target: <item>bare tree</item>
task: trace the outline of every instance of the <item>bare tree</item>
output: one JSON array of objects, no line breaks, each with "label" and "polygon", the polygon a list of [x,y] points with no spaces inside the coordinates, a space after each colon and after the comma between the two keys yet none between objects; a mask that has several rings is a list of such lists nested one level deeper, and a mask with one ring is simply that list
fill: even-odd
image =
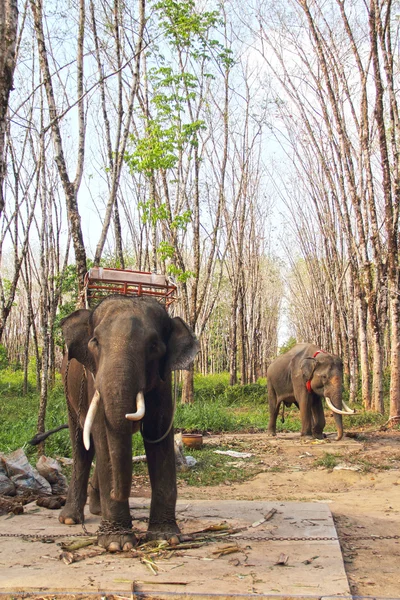
[{"label": "bare tree", "polygon": [[43,4],[42,0],[30,0],[31,8],[34,19],[34,25],[39,54],[39,60],[48,106],[50,122],[48,127],[51,131],[53,142],[56,162],[65,197],[69,223],[71,228],[77,270],[79,290],[82,291],[86,272],[86,252],[83,240],[81,224],[81,218],[78,207],[78,192],[82,181],[85,153],[85,119],[83,65],[84,49],[85,17],[85,0],[79,0],[79,7],[76,64],[77,68],[76,76],[77,86],[76,92],[77,96],[76,102],[78,109],[78,133],[77,162],[75,176],[72,180],[69,174],[64,148],[60,123],[62,115],[56,101],[54,82],[50,67],[51,42],[46,42],[44,31],[44,25]]},{"label": "bare tree", "polygon": [[13,75],[15,67],[15,58],[18,22],[18,11],[17,0],[4,0],[0,5],[0,217],[4,207],[3,185],[5,176],[5,141],[6,119],[10,92],[13,88]]}]

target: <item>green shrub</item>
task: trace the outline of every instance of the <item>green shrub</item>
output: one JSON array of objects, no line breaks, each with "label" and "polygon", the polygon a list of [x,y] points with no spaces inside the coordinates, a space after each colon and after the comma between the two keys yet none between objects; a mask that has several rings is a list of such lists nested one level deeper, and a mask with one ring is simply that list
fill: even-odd
[{"label": "green shrub", "polygon": [[0,370],[6,369],[8,365],[8,356],[7,351],[4,345],[0,344]]},{"label": "green shrub", "polygon": [[330,453],[325,452],[323,456],[315,460],[314,463],[315,466],[322,466],[326,468],[331,470],[339,463],[340,455],[336,454]]}]

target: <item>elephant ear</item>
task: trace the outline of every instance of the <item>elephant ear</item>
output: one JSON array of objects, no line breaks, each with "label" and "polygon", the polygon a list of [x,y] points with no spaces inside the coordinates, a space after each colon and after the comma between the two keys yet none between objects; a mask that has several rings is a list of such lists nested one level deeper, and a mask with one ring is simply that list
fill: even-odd
[{"label": "elephant ear", "polygon": [[186,369],[193,361],[200,348],[199,342],[193,332],[183,320],[179,317],[172,318],[172,329],[167,346],[167,361],[166,368],[172,370],[177,370]]},{"label": "elephant ear", "polygon": [[68,360],[75,359],[90,370],[93,370],[92,361],[88,351],[88,343],[92,336],[90,320],[91,311],[86,309],[80,309],[61,320],[60,324],[67,348],[68,356]]},{"label": "elephant ear", "polygon": [[306,357],[308,358],[303,359],[300,365],[301,370],[303,375],[304,381],[310,381],[313,375],[316,365],[316,361],[315,359],[311,357]]}]

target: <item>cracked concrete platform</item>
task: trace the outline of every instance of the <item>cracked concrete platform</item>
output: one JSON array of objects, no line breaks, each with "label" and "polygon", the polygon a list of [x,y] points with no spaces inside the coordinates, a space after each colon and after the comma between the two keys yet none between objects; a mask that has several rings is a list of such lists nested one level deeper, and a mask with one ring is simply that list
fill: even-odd
[{"label": "cracked concrete platform", "polygon": [[[292,502],[220,501],[178,501],[177,514],[182,533],[189,533],[225,521],[232,527],[247,527],[236,536],[194,549],[179,551],[168,559],[155,559],[159,572],[156,576],[140,560],[123,554],[94,556],[68,565],[59,559],[61,551],[57,537],[52,544],[24,539],[20,537],[2,537],[0,548],[0,593],[36,592],[42,595],[61,594],[66,592],[116,594],[121,598],[131,596],[131,583],[135,582],[135,592],[154,598],[214,598],[278,596],[289,599],[342,597],[351,598],[350,592],[336,531],[328,504],[312,502],[298,503]],[[58,522],[58,511],[52,511],[30,504],[25,507],[25,514],[11,517],[0,517],[0,534],[44,534],[49,535],[82,533],[81,526],[67,527]],[[135,527],[142,530],[146,528],[149,500],[136,498],[130,500]],[[215,551],[233,543],[238,543],[238,552],[218,557]],[[86,528],[95,533],[100,519],[87,513]],[[277,510],[272,519],[253,528],[273,507]],[[298,541],[268,541],[267,537],[304,538]],[[285,566],[276,564],[283,553],[288,558]],[[83,556],[94,547],[77,551]],[[313,541],[315,537],[333,539]]]}]

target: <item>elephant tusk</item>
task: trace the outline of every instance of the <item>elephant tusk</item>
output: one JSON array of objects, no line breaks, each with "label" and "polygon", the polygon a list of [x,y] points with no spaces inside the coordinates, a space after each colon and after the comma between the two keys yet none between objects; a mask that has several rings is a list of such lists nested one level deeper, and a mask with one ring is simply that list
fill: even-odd
[{"label": "elephant tusk", "polygon": [[86,450],[90,450],[90,435],[92,426],[98,407],[100,399],[100,394],[98,390],[96,390],[91,401],[85,420],[83,432],[83,440]]},{"label": "elephant tusk", "polygon": [[346,410],[348,414],[354,414],[357,412],[353,409],[351,409],[342,399],[342,404],[345,409]]},{"label": "elephant tusk", "polygon": [[136,401],[136,405],[137,411],[134,413],[129,413],[125,415],[126,419],[133,421],[138,421],[140,420],[144,417],[145,413],[145,406],[144,395],[142,391],[141,391],[137,394]]},{"label": "elephant tusk", "polygon": [[344,415],[354,414],[354,412],[356,412],[351,409],[342,401],[342,403],[345,407],[348,410],[344,411],[339,409],[335,407],[329,398],[330,397],[325,397],[326,402],[328,406],[334,413]]}]

